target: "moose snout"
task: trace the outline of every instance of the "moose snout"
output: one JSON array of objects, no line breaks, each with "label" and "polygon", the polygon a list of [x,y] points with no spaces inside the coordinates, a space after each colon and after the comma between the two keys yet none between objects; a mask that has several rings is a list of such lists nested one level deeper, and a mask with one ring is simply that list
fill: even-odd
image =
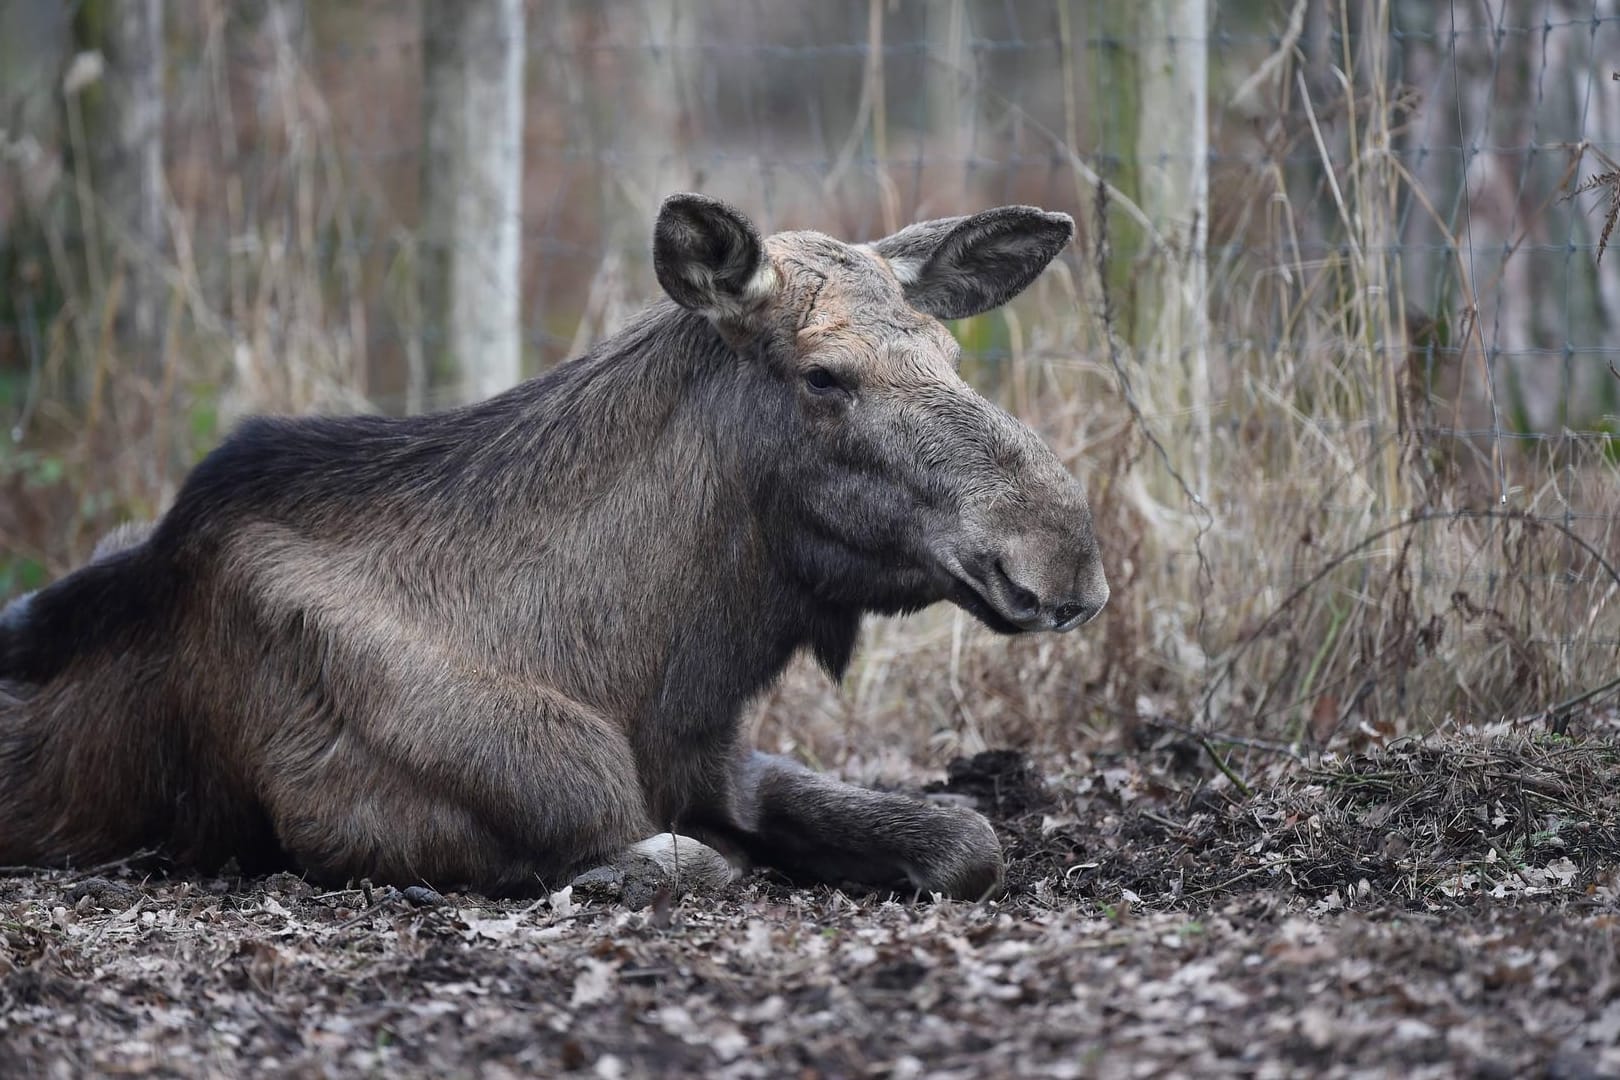
[{"label": "moose snout", "polygon": [[1024,630],[1066,632],[1087,623],[1101,611],[1109,597],[1109,590],[1098,560],[1094,555],[1081,560],[1083,564],[1072,585],[1066,588],[1061,585],[1042,587],[1041,578],[1064,575],[1042,574],[1031,568],[1019,569],[1014,560],[1005,555],[992,562],[987,598],[1005,619]]},{"label": "moose snout", "polygon": [[1070,631],[1090,621],[1104,608],[1110,590],[1094,547],[1075,553],[1045,553],[1046,546],[1011,541],[998,552],[988,552],[961,559],[959,579],[968,591],[961,598],[970,610],[982,608],[991,626],[1008,631]]},{"label": "moose snout", "polygon": [[954,580],[945,584],[948,598],[992,629],[1002,633],[1071,631],[1099,615],[1110,596],[1092,516],[1085,492],[1059,458],[1028,428],[980,398],[979,416],[984,422],[984,457],[956,517],[930,539],[936,564]]}]

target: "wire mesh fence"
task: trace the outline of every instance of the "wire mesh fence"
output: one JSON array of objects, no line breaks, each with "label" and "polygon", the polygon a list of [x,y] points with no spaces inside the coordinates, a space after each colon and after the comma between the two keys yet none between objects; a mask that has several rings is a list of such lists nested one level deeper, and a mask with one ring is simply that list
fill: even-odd
[{"label": "wire mesh fence", "polygon": [[[1040,429],[1090,485],[1116,586],[1111,610],[1094,634],[1060,643],[992,640],[951,615],[874,627],[864,666],[816,707],[831,719],[909,711],[917,735],[962,745],[999,738],[1058,738],[1077,724],[1149,720],[1315,741],[1544,711],[1606,684],[1620,649],[1615,486],[1620,385],[1609,325],[1620,285],[1602,250],[1620,177],[1620,6],[1612,0],[1502,4],[1157,1],[1132,8],[1080,0],[833,0],[807,6],[759,0],[453,3],[171,0],[161,14],[158,224],[141,235],[107,186],[129,163],[99,155],[107,110],[128,98],[118,45],[92,39],[103,5],[8,4],[0,60],[0,400],[12,437],[0,456],[8,503],[0,518],[11,588],[66,569],[118,517],[158,513],[188,462],[249,410],[426,409],[461,396],[479,356],[452,356],[453,379],[435,375],[457,311],[423,286],[446,250],[460,251],[488,284],[463,305],[513,291],[516,375],[544,371],[614,330],[654,291],[647,238],[662,194],[698,189],[741,205],[766,229],[810,227],[860,241],[919,219],[1018,201],[1074,214],[1081,234],[1062,264],[1008,311],[958,323],[969,379]],[[460,130],[517,163],[513,193],[461,185],[458,228],[431,228],[436,95],[464,92],[432,75],[447,48],[486,81],[517,56],[510,98],[472,98]],[[151,296],[153,331],[143,344],[120,314],[139,295]]]}]

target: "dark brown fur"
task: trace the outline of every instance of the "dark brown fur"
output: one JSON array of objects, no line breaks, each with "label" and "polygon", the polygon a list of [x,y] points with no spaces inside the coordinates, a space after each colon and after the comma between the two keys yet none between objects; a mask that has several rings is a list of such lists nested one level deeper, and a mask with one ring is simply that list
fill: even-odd
[{"label": "dark brown fur", "polygon": [[1039,440],[967,388],[954,373],[954,343],[936,320],[991,308],[1022,289],[1070,238],[1069,219],[1021,207],[920,225],[865,249],[806,232],[762,239],[737,211],[697,195],[666,201],[654,236],[658,276],[670,298],[582,358],[484,403],[421,418],[253,419],[201,463],[157,526],[110,537],[86,567],[0,612],[0,864],[88,863],[155,844],[183,863],[298,866],[318,876],[511,889],[556,882],[673,825],[808,878],[861,880],[977,897],[1000,881],[1000,847],[977,814],[851,787],[738,745],[741,711],[804,648],[836,675],[848,663],[864,611],[906,611],[951,598],[1001,631],[1065,629],[1091,618],[1107,596],[1083,493]]}]

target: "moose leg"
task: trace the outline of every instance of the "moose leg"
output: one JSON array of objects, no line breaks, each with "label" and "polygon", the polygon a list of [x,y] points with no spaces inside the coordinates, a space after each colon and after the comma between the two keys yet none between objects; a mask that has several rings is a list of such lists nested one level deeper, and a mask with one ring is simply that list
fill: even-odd
[{"label": "moose leg", "polygon": [[587,708],[540,687],[439,673],[425,680],[418,668],[414,685],[392,679],[367,682],[364,698],[346,699],[343,686],[331,685],[315,714],[285,725],[269,750],[263,798],[283,848],[304,867],[325,878],[357,877],[499,891],[556,887],[582,868],[602,861],[653,834],[628,741],[616,726]]},{"label": "moose leg", "polygon": [[903,886],[965,900],[982,899],[998,891],[1004,874],[1000,844],[986,818],[965,808],[941,806],[903,795],[878,792],[840,782],[780,757],[753,751],[742,759],[734,775],[733,802],[721,831],[738,843],[754,861],[823,881],[848,880],[882,886]]}]

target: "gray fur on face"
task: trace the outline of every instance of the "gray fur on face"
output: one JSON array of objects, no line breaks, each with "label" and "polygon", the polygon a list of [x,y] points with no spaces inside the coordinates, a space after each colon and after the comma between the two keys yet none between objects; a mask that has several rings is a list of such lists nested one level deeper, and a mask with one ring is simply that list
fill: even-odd
[{"label": "gray fur on face", "polygon": [[297,867],[316,876],[530,891],[599,864],[626,866],[638,841],[673,831],[810,880],[853,880],[975,899],[999,886],[1002,856],[989,824],[971,812],[847,786],[741,744],[742,710],[803,649],[837,675],[851,658],[862,613],[907,611],[950,599],[1002,633],[1071,629],[1097,614],[1108,594],[1084,493],[1047,447],[957,377],[955,343],[936,319],[984,310],[1025,288],[1069,238],[1069,219],[1020,206],[915,226],[865,248],[806,231],[765,237],[736,209],[698,195],[668,199],[653,233],[656,274],[670,298],[581,358],[479,405],[418,418],[253,419],[202,462],[161,521],[108,536],[87,566],[0,612],[0,864],[87,862],[155,845],[183,862]]}]

